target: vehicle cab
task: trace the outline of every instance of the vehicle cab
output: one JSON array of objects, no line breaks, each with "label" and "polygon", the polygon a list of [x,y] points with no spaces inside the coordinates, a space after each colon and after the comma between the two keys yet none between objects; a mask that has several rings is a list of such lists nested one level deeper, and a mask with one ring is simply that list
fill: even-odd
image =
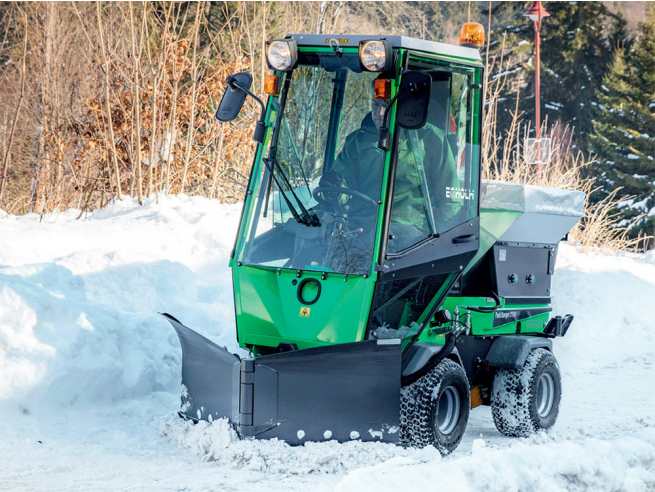
[{"label": "vehicle cab", "polygon": [[[482,65],[478,50],[399,36],[293,35],[266,43],[267,61],[273,72],[265,78],[268,99],[258,130],[258,144],[232,260],[239,344],[258,353],[269,353],[288,345],[303,348],[375,338],[410,337],[418,326],[431,318],[457,277],[477,252],[479,244],[480,127],[482,119]],[[216,116],[229,122],[223,102]],[[248,74],[236,74],[242,84],[249,86]]]}]

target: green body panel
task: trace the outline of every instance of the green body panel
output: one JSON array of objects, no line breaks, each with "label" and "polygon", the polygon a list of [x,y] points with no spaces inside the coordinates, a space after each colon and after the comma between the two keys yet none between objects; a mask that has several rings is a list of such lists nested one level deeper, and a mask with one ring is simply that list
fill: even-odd
[{"label": "green body panel", "polygon": [[[494,336],[508,334],[516,334],[518,322],[514,321],[494,327],[494,313],[480,313],[471,311],[471,335],[480,336]],[[456,307],[460,306],[460,314],[464,312],[464,307],[492,307],[496,303],[491,299],[472,297],[447,297],[443,304],[443,308],[448,310],[452,315]],[[525,318],[520,320],[521,326],[520,333],[543,333],[549,317],[549,311],[537,315]],[[422,342],[444,344],[445,336],[438,334],[438,328],[434,329],[426,328],[418,339]],[[505,306],[505,299],[501,299],[501,309],[510,309],[515,310],[541,308],[551,309],[549,304],[530,304]]]},{"label": "green body panel", "polygon": [[[294,270],[281,270],[241,265],[233,269],[236,313],[240,346],[261,345],[275,347],[281,342],[297,344],[298,348],[306,348],[329,344],[346,343],[363,339],[376,277],[349,276],[329,274],[321,281],[322,289],[319,300],[314,304],[306,306],[299,301],[297,295],[298,286],[292,283],[307,278],[321,279],[321,274],[317,272],[305,272],[298,279]],[[315,296],[309,290],[311,283],[305,293],[305,300]],[[300,316],[303,308],[309,308],[308,316]]]}]

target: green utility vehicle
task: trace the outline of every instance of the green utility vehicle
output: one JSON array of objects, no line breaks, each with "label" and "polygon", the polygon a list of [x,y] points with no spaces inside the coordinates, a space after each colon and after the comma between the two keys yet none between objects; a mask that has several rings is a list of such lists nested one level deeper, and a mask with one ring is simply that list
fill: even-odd
[{"label": "green utility vehicle", "polygon": [[471,408],[490,404],[497,429],[508,436],[520,436],[551,427],[557,418],[561,392],[560,372],[552,351],[552,340],[567,333],[573,316],[551,316],[551,281],[559,242],[583,215],[584,193],[480,180],[480,158],[483,129],[483,67],[478,50],[398,36],[301,35],[266,42],[267,61],[274,74],[266,76],[267,105],[250,92],[252,77],[247,72],[230,76],[216,116],[222,123],[235,120],[248,94],[261,104],[262,112],[253,137],[258,143],[230,267],[233,275],[237,341],[251,356],[239,358],[165,314],[177,332],[183,349],[181,416],[195,421],[227,418],[241,436],[282,439],[291,444],[334,439],[433,445],[445,454],[453,450],[463,437]]}]

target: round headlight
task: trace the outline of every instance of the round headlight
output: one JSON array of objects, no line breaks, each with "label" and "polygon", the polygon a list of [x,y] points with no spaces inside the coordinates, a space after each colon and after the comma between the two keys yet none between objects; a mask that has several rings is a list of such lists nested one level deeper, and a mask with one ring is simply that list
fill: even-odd
[{"label": "round headlight", "polygon": [[380,71],[384,68],[386,60],[386,52],[384,44],[380,41],[368,41],[361,46],[360,53],[360,59],[361,63],[366,70],[373,71]]},{"label": "round headlight", "polygon": [[289,69],[292,63],[291,50],[287,42],[280,41],[272,41],[267,48],[267,60],[272,68],[283,71]]}]

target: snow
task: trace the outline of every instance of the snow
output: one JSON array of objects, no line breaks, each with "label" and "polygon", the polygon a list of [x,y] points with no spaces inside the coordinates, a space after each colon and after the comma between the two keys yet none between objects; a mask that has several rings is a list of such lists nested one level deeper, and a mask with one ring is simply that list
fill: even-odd
[{"label": "snow", "polygon": [[520,68],[516,68],[512,70],[506,70],[492,75],[492,79],[494,79],[494,80],[501,77],[505,77],[512,74],[517,72]]},{"label": "snow", "polygon": [[385,490],[434,490],[434,485],[439,483],[439,490],[470,490],[517,491],[522,490],[559,491],[582,490],[602,491],[619,490],[647,490],[655,484],[653,470],[655,430],[649,428],[644,434],[643,439],[623,438],[611,443],[593,438],[583,438],[578,441],[555,442],[546,435],[518,441],[512,446],[501,449],[487,446],[484,441],[476,440],[467,455],[455,460],[439,460],[437,456],[430,455],[395,458],[379,465],[353,471],[337,485],[336,491]]},{"label": "snow", "polygon": [[224,205],[198,197],[162,196],[141,206],[129,198],[75,221],[79,211],[17,217],[0,215],[0,490],[307,490],[432,490],[438,483],[440,490],[520,491],[525,490],[654,490],[655,484],[655,396],[651,385],[655,377],[655,255],[583,256],[570,246],[561,245],[554,282],[554,313],[576,315],[567,337],[555,341],[555,352],[562,370],[564,392],[559,421],[551,431],[523,439],[506,439],[495,430],[488,407],[474,409],[462,445],[445,459],[434,449],[415,450],[376,442],[363,443],[356,438],[339,445],[327,430],[324,442],[291,447],[280,441],[241,441],[223,419],[194,425],[179,419],[181,350],[173,329],[156,312],[169,312],[218,344],[237,352],[231,281],[226,263],[233,246],[241,205]]},{"label": "snow", "polygon": [[292,447],[279,440],[255,441],[240,440],[225,419],[220,419],[210,423],[202,421],[196,425],[188,421],[183,421],[175,415],[169,415],[160,419],[158,429],[159,434],[181,448],[205,461],[228,467],[274,474],[286,474],[303,475],[312,474],[327,475],[344,474],[354,469],[385,461],[396,456],[413,454],[414,450],[403,450],[392,444],[372,443],[365,443],[355,440],[341,444],[336,441],[320,442],[308,442],[304,446]]}]

